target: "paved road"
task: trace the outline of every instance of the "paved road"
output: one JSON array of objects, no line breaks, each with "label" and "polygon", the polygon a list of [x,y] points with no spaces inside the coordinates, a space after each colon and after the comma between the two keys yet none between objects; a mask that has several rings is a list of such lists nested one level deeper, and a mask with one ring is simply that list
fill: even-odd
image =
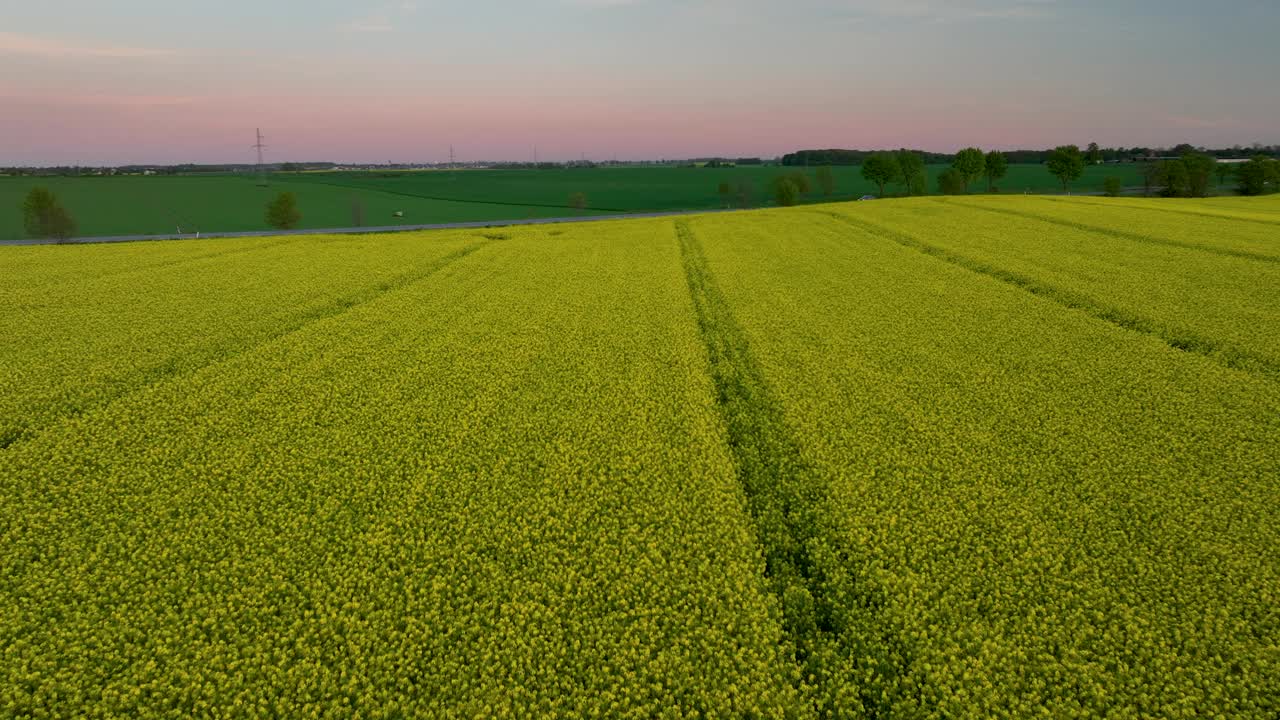
[{"label": "paved road", "polygon": [[109,243],[143,241],[184,240],[214,238],[234,238],[293,235],[352,234],[382,233],[432,230],[507,227],[511,226],[574,223],[609,220],[652,218],[723,212],[728,210],[711,209],[703,210],[615,214],[609,215],[464,222],[452,223],[364,227],[331,228],[282,231],[278,230],[204,233],[192,234],[102,236],[77,238],[63,241],[39,239],[0,240],[0,246]]}]

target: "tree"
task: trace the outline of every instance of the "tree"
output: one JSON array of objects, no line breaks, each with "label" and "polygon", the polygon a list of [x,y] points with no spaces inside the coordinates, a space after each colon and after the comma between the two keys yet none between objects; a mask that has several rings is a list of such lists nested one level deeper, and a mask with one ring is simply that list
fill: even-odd
[{"label": "tree", "polygon": [[1180,160],[1168,160],[1158,163],[1156,173],[1156,184],[1163,187],[1161,194],[1166,197],[1184,197],[1188,195],[1188,179],[1186,165]]},{"label": "tree", "polygon": [[964,177],[960,171],[953,167],[945,170],[938,175],[938,182],[939,190],[942,194],[949,195],[957,195],[966,192]]},{"label": "tree", "polygon": [[901,175],[901,168],[897,158],[893,153],[885,152],[876,152],[866,158],[863,162],[861,172],[865,179],[878,185],[880,198],[885,196],[885,185],[896,181]]},{"label": "tree", "polygon": [[960,175],[964,188],[964,192],[968,193],[968,185],[982,176],[985,170],[985,156],[980,149],[971,147],[958,152],[952,166]]},{"label": "tree", "polygon": [[835,178],[834,173],[830,165],[825,165],[818,168],[816,172],[816,179],[819,187],[822,191],[824,196],[828,196],[832,195],[835,189]]},{"label": "tree", "polygon": [[790,174],[789,178],[795,186],[799,194],[806,194],[810,192],[812,188],[809,178],[803,171],[797,171]]},{"label": "tree", "polygon": [[1202,153],[1189,153],[1180,159],[1186,171],[1187,185],[1187,195],[1191,197],[1207,197],[1217,159]]},{"label": "tree", "polygon": [[736,197],[740,208],[750,208],[754,201],[755,185],[749,180],[744,179],[738,182],[736,189]]},{"label": "tree", "polygon": [[351,201],[351,219],[353,227],[362,227],[365,223],[365,206],[361,197],[357,196],[352,196]]},{"label": "tree", "polygon": [[1157,185],[1159,177],[1159,166],[1155,163],[1147,162],[1142,165],[1140,173],[1143,180],[1144,192],[1144,197],[1150,197],[1153,187]]},{"label": "tree", "polygon": [[1103,159],[1102,151],[1101,150],[1096,142],[1091,142],[1087,148],[1088,163],[1091,165],[1096,165],[1101,163]]},{"label": "tree", "polygon": [[903,183],[904,194],[911,196],[923,195],[927,194],[927,179],[924,159],[918,153],[905,149],[893,153],[899,168],[899,181]]},{"label": "tree", "polygon": [[268,203],[266,213],[266,222],[271,226],[280,230],[287,230],[295,228],[302,216],[297,206],[297,200],[295,194],[284,190]]},{"label": "tree", "polygon": [[38,238],[64,240],[70,239],[76,233],[76,223],[67,210],[62,206],[53,192],[44,187],[36,187],[31,189],[24,200],[22,207],[25,227],[28,234]]},{"label": "tree", "polygon": [[1218,162],[1215,168],[1215,174],[1217,178],[1217,187],[1221,188],[1224,183],[1234,174],[1234,169],[1231,163]]},{"label": "tree", "polygon": [[786,207],[795,205],[799,196],[799,189],[790,176],[782,176],[775,179],[773,185],[774,198],[777,205],[781,207]]},{"label": "tree", "polygon": [[1085,165],[1085,160],[1077,145],[1066,145],[1055,148],[1050,154],[1046,161],[1046,165],[1050,172],[1062,183],[1063,191],[1067,192],[1069,183],[1079,179],[1083,173]]},{"label": "tree", "polygon": [[733,190],[731,184],[725,180],[719,183],[717,191],[721,199],[723,208],[729,208]]},{"label": "tree", "polygon": [[1109,197],[1116,197],[1120,195],[1122,188],[1121,180],[1115,176],[1108,176],[1104,181],[1104,192]]},{"label": "tree", "polygon": [[1236,177],[1238,191],[1243,195],[1260,195],[1276,190],[1277,175],[1280,175],[1280,161],[1273,160],[1262,155],[1257,155],[1248,162],[1240,164],[1234,173]]},{"label": "tree", "polygon": [[568,202],[569,207],[574,209],[581,213],[584,211],[587,206],[587,198],[585,194],[581,192],[577,192],[570,195]]},{"label": "tree", "polygon": [[988,180],[988,192],[995,191],[995,183],[1007,174],[1008,163],[1007,158],[1004,153],[997,151],[991,151],[986,155],[984,173]]}]

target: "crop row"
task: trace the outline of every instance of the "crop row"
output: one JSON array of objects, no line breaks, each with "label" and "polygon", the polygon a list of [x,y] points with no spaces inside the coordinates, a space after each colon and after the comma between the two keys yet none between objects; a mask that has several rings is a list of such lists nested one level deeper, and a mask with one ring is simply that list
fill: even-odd
[{"label": "crop row", "polygon": [[0,289],[0,336],[15,339],[0,348],[0,447],[37,434],[52,424],[169,375],[191,371],[384,292],[388,288],[430,272],[458,253],[488,240],[475,235],[455,234],[429,240],[404,236],[344,237],[156,244],[150,243],[115,246],[7,248],[0,256],[0,272],[15,279]]},{"label": "crop row", "polygon": [[1272,717],[1280,694],[1280,603],[1280,544],[1274,530],[1280,520],[1280,391],[1273,382],[1238,372],[885,239],[815,215],[701,218],[689,224],[781,413],[796,451],[828,509],[806,544],[809,557],[838,559],[841,573],[826,567],[812,586],[839,646],[821,692],[828,697],[860,697],[860,707],[842,709],[872,717]]},{"label": "crop row", "polygon": [[[1033,199],[1003,198],[984,203],[973,203],[972,199],[960,198],[954,202],[969,208],[977,208],[1007,215],[1019,216],[1069,228],[1074,228],[1113,238],[1144,244],[1194,249],[1213,254],[1280,263],[1280,250],[1275,244],[1272,223],[1256,222],[1237,213],[1211,215],[1177,206],[1166,208],[1148,203],[1142,206],[1104,205],[1101,200],[1090,198],[1037,198]],[[949,205],[951,200],[938,200]]]},{"label": "crop row", "polygon": [[[1153,212],[1164,214],[1167,220],[1170,214],[1185,220],[1189,217],[1198,222],[1209,222],[1214,235],[1225,230],[1232,232],[1242,229],[1239,222],[1220,223],[1215,220],[1242,221],[1255,226],[1255,231],[1266,233],[1266,225],[1280,224],[1280,200],[1272,195],[1259,197],[1220,197],[1197,200],[1190,203],[1183,202],[1165,203],[1139,199],[1109,198],[1107,202],[1115,205],[1101,205],[1100,201],[1077,198],[1071,201],[1096,207],[1114,207],[1120,213],[1136,210],[1140,213]],[[1269,246],[1273,254],[1276,249],[1273,241]]]},{"label": "crop row", "polygon": [[726,445],[679,257],[667,223],[633,223],[615,228],[513,233],[422,279],[209,366],[141,388],[0,455],[0,639],[0,714],[102,717],[218,714],[283,717],[785,717],[795,712],[796,671],[784,652],[777,604],[762,579],[762,563]]},{"label": "crop row", "polygon": [[[1037,219],[1034,215],[1044,213],[1049,219],[1073,206],[1042,199],[1016,198],[970,205],[958,203],[885,204],[867,212],[842,212],[849,219],[908,238],[913,242],[1037,286],[1095,310],[1127,326],[1157,335],[1170,344],[1216,356],[1230,365],[1276,375],[1280,369],[1280,263],[1141,242]],[[1165,227],[1144,226],[1141,232],[1170,236],[1189,223],[1175,217]],[[1098,223],[1090,207],[1080,206],[1076,216]],[[1012,208],[1021,215],[989,211]],[[1196,230],[1208,239],[1208,229]]]},{"label": "crop row", "polygon": [[[1223,366],[1225,348],[1264,358],[1278,329],[1273,262],[1162,244],[1067,225],[1120,221],[1057,201],[984,199],[994,211],[931,200],[846,206],[843,221],[813,209],[491,232],[86,248],[12,248],[0,254],[0,269],[20,270],[1,292],[0,329],[24,338],[1,349],[0,417],[22,433],[0,455],[0,716],[523,717],[1275,717],[1280,692],[1280,382]],[[1257,222],[1194,241],[1258,253]],[[1199,219],[1176,217],[1150,231],[1185,246]],[[1170,347],[1189,335],[1217,343],[1197,354]]]}]

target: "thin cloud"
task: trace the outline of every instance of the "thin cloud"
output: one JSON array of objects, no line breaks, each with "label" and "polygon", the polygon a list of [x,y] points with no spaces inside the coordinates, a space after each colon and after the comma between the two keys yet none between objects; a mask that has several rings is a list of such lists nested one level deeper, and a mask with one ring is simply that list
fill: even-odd
[{"label": "thin cloud", "polygon": [[399,20],[416,12],[419,6],[417,0],[404,0],[397,4],[385,7],[368,15],[348,21],[339,25],[339,31],[355,33],[382,33],[391,32],[395,30]]},{"label": "thin cloud", "polygon": [[378,13],[366,17],[349,21],[340,25],[340,29],[347,32],[362,33],[375,33],[390,32],[395,29],[389,15],[384,13]]},{"label": "thin cloud", "polygon": [[863,16],[875,16],[908,20],[939,22],[1004,19],[1041,19],[1053,16],[1055,0],[847,0],[821,3],[827,10]]},{"label": "thin cloud", "polygon": [[662,3],[709,18],[730,19],[739,24],[745,22],[774,23],[778,18],[802,16],[808,10],[827,22],[834,21],[846,23],[882,19],[910,22],[934,22],[938,23],[991,20],[1035,20],[1052,18],[1056,13],[1058,0],[793,0],[790,5],[779,5],[772,0],[560,0],[565,3],[579,6],[610,7],[645,4],[654,5]]},{"label": "thin cloud", "polygon": [[148,58],[174,55],[175,51],[168,49],[132,46],[110,45],[76,41],[8,32],[0,32],[0,54],[25,55],[55,58]]}]

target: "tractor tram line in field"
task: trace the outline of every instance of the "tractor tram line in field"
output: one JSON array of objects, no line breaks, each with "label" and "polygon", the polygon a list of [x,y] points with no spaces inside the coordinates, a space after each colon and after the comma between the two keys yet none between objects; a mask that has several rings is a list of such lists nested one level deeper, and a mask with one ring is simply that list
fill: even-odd
[{"label": "tractor tram line in field", "polygon": [[[0,250],[0,270],[18,281],[0,290],[0,334],[22,339],[0,347],[0,566],[4,567],[0,705],[14,715],[159,716],[241,712],[263,716],[753,718],[1275,717],[1277,671],[1280,390],[1280,264],[1069,227],[1070,206],[1036,198],[919,199],[544,227]],[[1075,208],[1080,220],[1168,239],[1264,253],[1273,246],[1260,226],[1089,207]]]},{"label": "tractor tram line in field", "polygon": [[[1245,349],[1185,330],[1172,333],[1145,317],[1101,302],[1085,294],[1060,287],[1029,276],[992,265],[928,243],[910,235],[890,229],[866,220],[834,212],[823,212],[825,216],[945,262],[994,279],[1056,303],[1068,309],[1081,311],[1097,319],[1127,330],[1156,338],[1174,349],[1203,356],[1230,368],[1254,374],[1273,380],[1280,380],[1280,365],[1271,359]],[[996,212],[1007,211],[982,208]]]},{"label": "tractor tram line in field", "polygon": [[[377,283],[331,298],[262,335],[251,338],[249,344],[240,344],[233,341],[200,351],[194,363],[188,363],[180,356],[170,357],[156,364],[138,368],[122,377],[114,378],[108,389],[93,396],[46,409],[44,415],[45,423],[35,428],[22,424],[15,427],[0,427],[0,453],[22,442],[31,440],[64,422],[180,375],[190,375],[238,356],[251,353],[257,349],[302,330],[311,324],[340,315],[395,291],[425,280],[482,248],[504,238],[497,234],[478,236],[477,240],[420,267],[385,279]],[[223,257],[238,251],[228,251],[214,256]],[[239,251],[261,250],[261,245]]]},{"label": "tractor tram line in field", "polygon": [[[718,407],[765,564],[765,576],[778,601],[791,652],[801,671],[798,690],[821,718],[849,711],[849,678],[841,674],[858,667],[858,677],[884,669],[857,651],[870,645],[893,648],[891,654],[905,658],[906,652],[890,637],[866,638],[879,624],[856,622],[857,608],[873,613],[886,603],[869,588],[856,584],[848,570],[851,558],[833,521],[837,516],[824,480],[803,459],[800,446],[787,427],[782,404],[776,399],[727,298],[721,293],[699,239],[688,221],[676,221],[675,229],[700,335],[705,346]],[[859,702],[866,717],[881,717],[881,700],[868,686],[858,685]],[[879,677],[884,686],[894,686],[892,679]]]},{"label": "tractor tram line in field", "polygon": [[[1184,242],[1172,239],[1139,234],[1085,223],[1064,220],[1032,212],[961,202],[964,207],[1029,219],[1072,229],[1109,236],[1118,239],[1142,243],[1176,247],[1221,255],[1275,263],[1280,262],[1280,256],[1277,256],[1230,248],[1225,248],[1191,242]],[[934,202],[950,205],[951,200],[942,198],[933,198]]]},{"label": "tractor tram line in field", "polygon": [[[1156,208],[1150,207],[1141,209],[1193,217],[1205,220],[1220,220],[1241,221],[1273,227],[1280,227],[1280,214],[1274,219],[1267,219],[1240,214],[1225,210],[1221,212],[1204,212],[1166,206]],[[1049,196],[1043,198],[1056,203],[1088,205],[1098,207],[1133,209],[1139,209],[1132,205],[1086,199],[1080,196],[1075,196],[1068,198]]]}]

